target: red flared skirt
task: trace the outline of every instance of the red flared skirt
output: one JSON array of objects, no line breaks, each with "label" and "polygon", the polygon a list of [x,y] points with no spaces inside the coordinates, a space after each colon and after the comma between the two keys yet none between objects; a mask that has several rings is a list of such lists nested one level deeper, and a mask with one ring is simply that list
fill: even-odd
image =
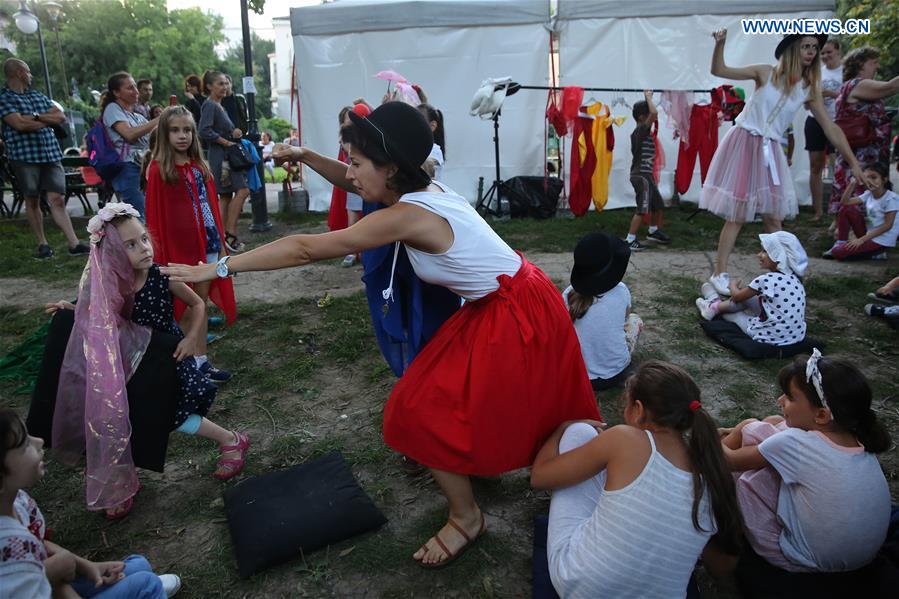
[{"label": "red flared skirt", "polygon": [[446,321],[417,357],[394,388],[384,411],[384,441],[392,448],[430,467],[462,474],[489,476],[531,465],[543,442],[563,421],[577,419],[599,419],[599,412],[583,361],[577,336],[560,293],[544,273],[522,257],[522,265],[514,277],[499,276],[499,289],[477,301],[467,302],[456,314]]}]

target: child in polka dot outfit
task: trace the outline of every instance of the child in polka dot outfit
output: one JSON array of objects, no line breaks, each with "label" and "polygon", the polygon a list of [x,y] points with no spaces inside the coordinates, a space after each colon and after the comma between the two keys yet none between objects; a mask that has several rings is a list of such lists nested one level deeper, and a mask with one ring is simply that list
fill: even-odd
[{"label": "child in polka dot outfit", "polygon": [[[130,205],[118,203],[103,208],[89,223],[92,251],[86,272],[89,283],[82,283],[77,307],[65,301],[47,305],[49,314],[61,309],[76,309],[75,326],[62,367],[53,428],[54,449],[62,449],[61,460],[74,453],[77,460],[87,443],[88,509],[105,509],[107,518],[118,519],[130,513],[138,485],[128,446],[130,427],[127,421],[127,372],[139,367],[131,361],[140,358],[148,345],[151,329],[181,338],[174,353],[180,390],[172,429],[218,441],[222,455],[214,475],[219,480],[230,479],[242,470],[249,443],[247,435],[222,428],[205,417],[216,396],[216,387],[199,369],[193,357],[205,317],[205,302],[185,284],[170,281],[153,261],[154,251],[147,231]],[[195,315],[186,335],[174,321],[174,296],[182,300]],[[115,339],[94,338],[107,329],[115,331]],[[101,434],[85,437],[83,429],[95,430],[101,422]],[[67,378],[71,372],[82,372],[76,379]],[[67,390],[78,386],[80,390],[70,396]],[[96,475],[94,469],[114,474]],[[92,443],[101,444],[96,452],[92,451]],[[120,414],[125,414],[126,421],[115,420]],[[125,464],[119,460],[126,450]],[[120,381],[109,387],[108,380]],[[106,412],[106,404],[115,404]],[[91,349],[102,343],[101,350]]]},{"label": "child in polka dot outfit", "polygon": [[746,289],[731,281],[730,285],[731,299],[720,299],[716,295],[697,298],[696,303],[702,317],[709,321],[719,316],[738,325],[743,332],[755,341],[776,346],[790,345],[802,341],[806,335],[805,309],[806,305],[806,294],[800,277],[804,275],[808,264],[807,254],[794,234],[783,231],[759,235],[763,250],[758,254],[760,266],[770,272],[754,278]]}]

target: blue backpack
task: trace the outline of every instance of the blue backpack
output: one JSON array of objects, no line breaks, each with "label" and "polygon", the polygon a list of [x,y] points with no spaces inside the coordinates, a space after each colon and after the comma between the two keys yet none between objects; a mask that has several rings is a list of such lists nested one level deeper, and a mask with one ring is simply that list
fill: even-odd
[{"label": "blue backpack", "polygon": [[128,143],[123,143],[122,152],[118,151],[110,137],[103,122],[102,112],[96,123],[86,134],[86,142],[89,163],[95,170],[98,176],[105,181],[110,182],[115,178],[126,163],[122,158],[128,153],[129,147]]}]

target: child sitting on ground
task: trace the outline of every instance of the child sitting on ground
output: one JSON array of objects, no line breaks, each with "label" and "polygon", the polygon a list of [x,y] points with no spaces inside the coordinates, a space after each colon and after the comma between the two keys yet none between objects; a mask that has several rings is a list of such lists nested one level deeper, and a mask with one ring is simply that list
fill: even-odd
[{"label": "child sitting on ground", "polygon": [[534,487],[554,490],[551,500],[547,541],[550,578],[560,597],[616,598],[625,597],[684,597],[690,577],[702,549],[714,533],[736,545],[742,528],[732,478],[725,462],[714,420],[700,405],[700,390],[684,369],[669,363],[647,360],[627,382],[623,424],[598,433],[600,422],[564,422],[544,444],[532,467],[531,482]]},{"label": "child sitting on ground", "polygon": [[[223,481],[235,476],[243,469],[249,442],[247,435],[224,429],[205,417],[216,396],[216,386],[202,374],[193,357],[205,316],[204,302],[184,283],[170,282],[153,261],[153,246],[136,210],[128,203],[110,203],[90,220],[91,252],[76,306],[64,301],[48,305],[46,310],[75,309],[75,322],[61,368],[52,428],[53,448],[63,462],[72,465],[87,455],[86,481],[88,510],[105,510],[107,519],[120,519],[129,513],[139,486],[129,443],[131,430],[126,383],[148,347],[153,329],[181,338],[175,352],[180,391],[172,429],[218,441],[222,453],[214,476]],[[195,315],[186,336],[174,320],[173,295],[182,300]]]},{"label": "child sitting on ground", "polygon": [[855,570],[871,562],[886,538],[891,512],[889,487],[875,455],[891,447],[890,436],[871,409],[872,391],[861,371],[844,359],[823,357],[816,348],[811,357],[799,356],[777,375],[783,393],[778,400],[784,415],[769,417],[763,421],[747,420],[725,433],[721,443],[733,471],[742,473],[737,482],[737,494],[746,527],[746,536],[753,551],[774,566],[793,572],[838,572]]},{"label": "child sitting on ground", "polygon": [[[880,163],[874,163],[865,166],[863,171],[868,189],[858,197],[852,195],[856,187],[856,181],[851,178],[842,197],[841,204],[838,214],[837,240],[832,248],[823,253],[824,258],[841,260],[886,259],[886,249],[896,247],[899,234],[899,221],[896,217],[899,206],[899,195],[892,191],[892,187],[887,166]],[[850,228],[857,238],[852,241],[848,241]],[[871,228],[866,227],[865,212],[871,222]]]},{"label": "child sitting on ground", "polygon": [[646,247],[637,240],[636,235],[643,221],[645,214],[649,216],[649,227],[646,241],[662,244],[670,244],[670,238],[660,230],[662,220],[664,205],[654,178],[654,166],[656,154],[655,140],[651,132],[652,123],[657,119],[657,112],[652,101],[653,92],[649,90],[644,92],[645,101],[635,102],[632,113],[637,125],[631,136],[632,164],[630,172],[630,180],[634,189],[636,198],[636,209],[625,240],[632,251],[640,251]]},{"label": "child sitting on ground", "polygon": [[592,233],[579,240],[574,252],[574,266],[571,272],[571,285],[563,291],[563,295],[579,339],[582,355],[594,390],[604,390],[623,384],[630,370],[631,360],[643,323],[639,316],[631,313],[631,295],[626,285],[621,281],[628,265],[630,250],[625,242],[605,233]]},{"label": "child sitting on ground", "polygon": [[38,506],[25,490],[38,483],[44,474],[43,453],[43,440],[29,435],[23,421],[9,408],[0,411],[0,596],[11,598],[48,599],[52,597],[92,597],[114,599],[161,599],[173,596],[182,586],[179,577],[173,574],[155,575],[146,559],[138,555],[132,555],[119,562],[93,562],[73,554],[45,538],[46,534],[45,520]]},{"label": "child sitting on ground", "polygon": [[899,277],[895,277],[885,285],[874,292],[868,294],[869,297],[883,303],[890,304],[885,306],[879,303],[869,303],[864,306],[864,311],[870,316],[883,318],[889,322],[894,328],[899,328],[899,305],[895,305],[899,300]]},{"label": "child sitting on ground", "polygon": [[[803,341],[806,335],[805,309],[806,295],[801,279],[808,265],[807,254],[794,234],[783,231],[759,235],[763,250],[758,254],[760,267],[771,272],[755,277],[747,288],[740,288],[738,283],[731,281],[729,285],[731,293],[730,299],[721,299],[716,296],[696,298],[696,305],[704,319],[711,320],[718,316],[735,323],[748,336],[755,341],[778,346],[789,345]],[[711,287],[703,285],[704,292]]]}]

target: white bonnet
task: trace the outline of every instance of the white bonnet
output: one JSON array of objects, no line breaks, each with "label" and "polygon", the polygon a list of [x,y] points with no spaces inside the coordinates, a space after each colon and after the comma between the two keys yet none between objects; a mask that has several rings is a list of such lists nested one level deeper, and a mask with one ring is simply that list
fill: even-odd
[{"label": "white bonnet", "polygon": [[763,248],[769,256],[778,266],[779,271],[789,274],[794,274],[798,277],[802,277],[805,273],[808,266],[808,259],[807,254],[797,237],[793,234],[785,231],[779,231],[769,234],[760,234],[759,238]]}]

